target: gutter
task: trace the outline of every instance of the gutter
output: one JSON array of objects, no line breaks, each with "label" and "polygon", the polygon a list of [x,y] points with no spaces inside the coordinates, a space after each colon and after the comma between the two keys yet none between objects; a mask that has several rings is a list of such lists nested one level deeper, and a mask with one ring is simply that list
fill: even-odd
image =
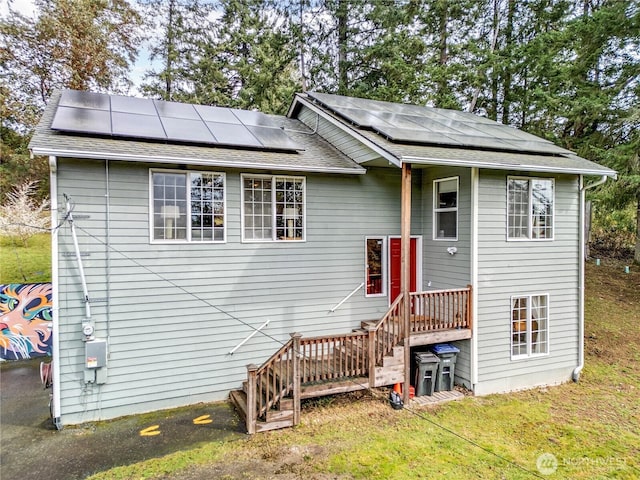
[{"label": "gutter", "polygon": [[[478,168],[498,170],[514,170],[546,173],[565,174],[592,175],[612,176],[615,180],[616,176],[615,172],[611,170],[607,172],[597,169],[585,169],[567,168],[552,166],[546,166],[523,164],[515,164],[496,162],[489,162],[469,160],[450,159],[408,156],[403,156],[401,161],[418,165],[432,165],[458,167]],[[598,186],[601,183],[597,183],[592,186]],[[593,188],[591,186],[586,188]]]},{"label": "gutter", "polygon": [[[61,417],[61,409],[60,405],[61,401],[60,348],[60,336],[59,281],[58,238],[59,229],[55,229],[52,233],[51,242],[52,254],[51,258],[52,268],[52,311],[53,317],[52,340],[52,394],[50,410],[52,416],[52,420],[57,430],[62,430]],[[49,156],[50,183],[50,199],[51,221],[52,228],[57,226],[59,221],[58,217],[57,178],[57,160],[55,156]]]},{"label": "gutter", "polygon": [[579,321],[578,344],[578,364],[572,373],[572,380],[578,383],[582,369],[584,368],[584,298],[585,274],[585,217],[585,196],[587,190],[603,184],[607,181],[608,176],[603,174],[599,181],[589,185],[584,185],[584,179],[582,175],[580,177],[580,217],[579,226],[580,230],[579,235],[580,242],[579,249]]},{"label": "gutter", "polygon": [[110,152],[72,150],[66,149],[33,148],[32,153],[36,155],[55,155],[60,157],[135,162],[169,164],[191,165],[226,168],[283,171],[322,173],[352,174],[359,175],[366,174],[367,170],[363,167],[355,168],[327,167],[316,167],[300,165],[287,165],[251,162],[208,160],[193,158],[162,156],[152,156],[125,154]]}]

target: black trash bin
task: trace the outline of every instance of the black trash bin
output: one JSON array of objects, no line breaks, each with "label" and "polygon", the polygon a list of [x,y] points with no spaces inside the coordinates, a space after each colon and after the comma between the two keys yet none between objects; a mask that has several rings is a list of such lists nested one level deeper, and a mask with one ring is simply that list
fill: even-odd
[{"label": "black trash bin", "polygon": [[431,348],[431,350],[439,359],[436,386],[434,391],[447,391],[453,389],[454,383],[455,367],[457,356],[460,350],[455,346],[448,344],[439,344]]},{"label": "black trash bin", "polygon": [[416,365],[415,380],[416,396],[433,395],[435,390],[438,366],[440,361],[438,357],[432,353],[424,352],[419,352],[414,355]]}]

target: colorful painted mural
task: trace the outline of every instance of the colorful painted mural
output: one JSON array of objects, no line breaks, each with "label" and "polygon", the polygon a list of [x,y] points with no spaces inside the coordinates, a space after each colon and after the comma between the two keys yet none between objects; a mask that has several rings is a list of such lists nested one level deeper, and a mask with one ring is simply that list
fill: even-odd
[{"label": "colorful painted mural", "polygon": [[39,283],[37,284],[0,284],[0,358],[8,360],[26,359],[38,356],[51,355],[52,341],[51,333],[52,315],[52,283]]}]

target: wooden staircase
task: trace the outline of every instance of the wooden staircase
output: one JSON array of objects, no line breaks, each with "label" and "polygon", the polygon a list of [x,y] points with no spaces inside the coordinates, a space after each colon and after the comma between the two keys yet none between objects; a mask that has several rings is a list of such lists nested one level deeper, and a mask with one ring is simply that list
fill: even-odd
[{"label": "wooden staircase", "polygon": [[299,423],[301,400],[405,382],[405,349],[410,347],[404,343],[415,333],[426,339],[425,324],[428,331],[440,333],[445,330],[459,329],[463,326],[466,332],[458,338],[469,338],[471,325],[470,310],[470,287],[459,291],[458,297],[441,297],[456,307],[447,308],[439,321],[425,320],[424,312],[432,310],[435,315],[445,311],[424,303],[429,297],[423,292],[412,299],[410,331],[405,335],[405,324],[402,320],[403,301],[400,295],[380,321],[363,322],[360,328],[346,334],[304,338],[297,333],[261,366],[251,365],[247,366],[248,376],[241,389],[230,392],[230,399],[246,423],[247,430],[249,434],[293,426]]}]

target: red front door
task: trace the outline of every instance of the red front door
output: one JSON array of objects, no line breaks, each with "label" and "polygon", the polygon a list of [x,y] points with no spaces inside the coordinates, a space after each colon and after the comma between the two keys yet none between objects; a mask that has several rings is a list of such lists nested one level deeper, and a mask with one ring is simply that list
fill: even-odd
[{"label": "red front door", "polygon": [[[401,279],[402,275],[401,268],[401,238],[391,238],[389,242],[389,278],[390,304],[394,301],[401,292]],[[410,291],[413,292],[417,291],[417,238],[410,238]]]}]

